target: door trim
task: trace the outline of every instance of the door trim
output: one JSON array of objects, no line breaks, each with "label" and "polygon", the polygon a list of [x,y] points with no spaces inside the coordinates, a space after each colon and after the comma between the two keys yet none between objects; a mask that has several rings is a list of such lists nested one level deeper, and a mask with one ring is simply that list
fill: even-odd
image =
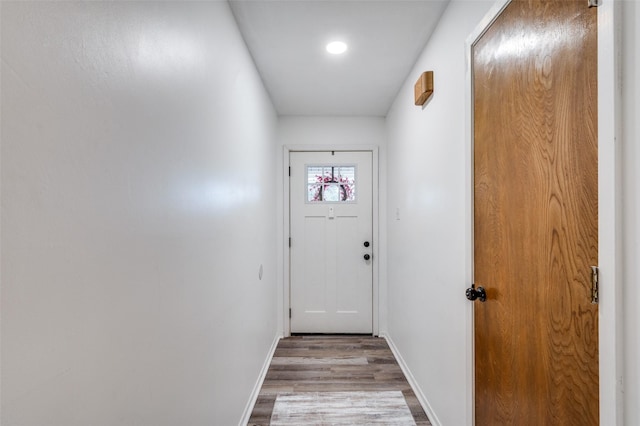
[{"label": "door trim", "polygon": [[361,145],[354,146],[348,145],[344,146],[328,145],[284,145],[283,150],[283,209],[284,213],[283,224],[283,273],[282,304],[283,332],[285,337],[291,336],[291,328],[289,316],[290,302],[290,256],[288,243],[290,231],[290,199],[289,168],[291,152],[327,152],[331,151],[372,152],[372,233],[374,243],[372,247],[372,287],[373,296],[372,317],[372,328],[374,336],[379,336],[379,320],[379,274],[380,256],[381,250],[377,247],[380,241],[379,230],[379,154],[377,146]]},{"label": "door trim", "polygon": [[[598,251],[600,272],[599,335],[599,378],[600,424],[623,426],[623,337],[622,300],[621,175],[621,161],[619,137],[621,133],[620,118],[621,88],[619,75],[620,23],[620,0],[603,0],[598,8],[598,226]],[[467,281],[461,291],[472,284],[474,275],[473,230],[473,142],[474,136],[472,47],[482,36],[503,10],[507,7],[511,0],[497,0],[483,19],[467,39],[465,45],[466,67],[465,88],[466,188],[466,250],[465,273]],[[475,425],[475,393],[473,304],[469,304],[466,311],[467,325],[466,338],[469,343],[466,355],[467,393],[465,401],[467,417],[466,425]]]}]

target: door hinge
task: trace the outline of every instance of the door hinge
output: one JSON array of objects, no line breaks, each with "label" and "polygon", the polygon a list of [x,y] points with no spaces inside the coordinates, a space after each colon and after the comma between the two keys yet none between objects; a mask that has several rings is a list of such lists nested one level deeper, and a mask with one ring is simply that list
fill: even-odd
[{"label": "door hinge", "polygon": [[291,320],[292,316],[292,310],[290,307],[289,312],[289,317]]},{"label": "door hinge", "polygon": [[588,6],[589,8],[596,7],[600,6],[602,1],[603,0],[588,0]]},{"label": "door hinge", "polygon": [[291,168],[289,165],[288,172],[289,178],[291,175]]},{"label": "door hinge", "polygon": [[292,241],[291,237],[289,237],[288,242],[289,247],[290,249],[292,245]]},{"label": "door hinge", "polygon": [[596,266],[591,266],[592,273],[591,274],[591,286],[592,284],[591,291],[591,303],[593,304],[597,304],[599,300],[599,268]]}]

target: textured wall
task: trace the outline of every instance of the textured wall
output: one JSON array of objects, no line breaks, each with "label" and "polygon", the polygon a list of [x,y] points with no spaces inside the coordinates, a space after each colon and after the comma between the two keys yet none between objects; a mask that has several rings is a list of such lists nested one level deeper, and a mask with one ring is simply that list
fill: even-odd
[{"label": "textured wall", "polygon": [[[388,137],[388,266],[388,298],[389,334],[442,425],[470,425],[471,417],[467,376],[469,367],[470,337],[468,333],[469,303],[463,295],[468,282],[467,261],[470,241],[466,193],[468,184],[468,144],[465,138],[466,115],[465,110],[465,41],[492,5],[494,1],[460,1],[452,0],[413,70],[408,77],[387,117]],[[413,86],[421,72],[434,70],[434,94],[424,108],[414,106]]]},{"label": "textured wall", "polygon": [[[276,116],[226,2],[2,2],[2,193],[2,425],[237,425],[276,333],[276,284],[274,172]],[[260,264],[265,274],[259,280]]]}]

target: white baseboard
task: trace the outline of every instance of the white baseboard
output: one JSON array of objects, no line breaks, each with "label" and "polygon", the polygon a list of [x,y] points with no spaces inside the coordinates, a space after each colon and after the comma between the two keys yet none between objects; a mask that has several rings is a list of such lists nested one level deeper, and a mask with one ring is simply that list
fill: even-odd
[{"label": "white baseboard", "polygon": [[381,333],[380,337],[384,338],[387,342],[400,367],[408,381],[413,391],[433,426],[440,426],[442,425],[422,391],[400,353],[390,336]]},{"label": "white baseboard", "polygon": [[246,406],[242,417],[239,426],[245,426],[247,425],[251,415],[267,373],[279,341],[283,336],[277,335],[274,340],[266,358],[255,385],[253,389],[249,400]]}]

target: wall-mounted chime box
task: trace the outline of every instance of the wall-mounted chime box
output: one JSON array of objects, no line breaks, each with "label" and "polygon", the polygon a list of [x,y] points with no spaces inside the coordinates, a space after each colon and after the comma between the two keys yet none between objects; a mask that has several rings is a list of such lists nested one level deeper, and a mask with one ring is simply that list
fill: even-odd
[{"label": "wall-mounted chime box", "polygon": [[430,98],[433,93],[433,71],[427,71],[422,74],[415,84],[414,89],[415,101],[415,105],[421,106],[425,104],[428,99]]}]

